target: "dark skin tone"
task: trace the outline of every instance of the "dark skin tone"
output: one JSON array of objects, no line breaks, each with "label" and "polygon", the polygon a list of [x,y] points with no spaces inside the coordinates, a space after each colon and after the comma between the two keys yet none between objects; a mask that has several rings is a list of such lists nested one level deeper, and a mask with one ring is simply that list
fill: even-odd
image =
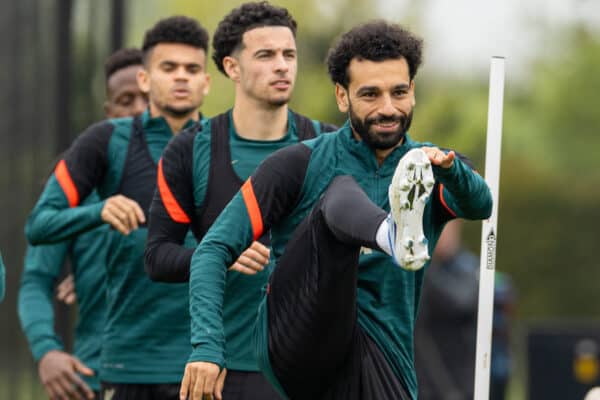
[{"label": "dark skin tone", "polygon": [[106,84],[107,98],[104,104],[105,113],[107,118],[118,118],[142,114],[148,104],[148,99],[146,94],[141,91],[137,84],[136,77],[137,73],[143,67],[140,65],[132,65],[116,71],[110,76]]}]

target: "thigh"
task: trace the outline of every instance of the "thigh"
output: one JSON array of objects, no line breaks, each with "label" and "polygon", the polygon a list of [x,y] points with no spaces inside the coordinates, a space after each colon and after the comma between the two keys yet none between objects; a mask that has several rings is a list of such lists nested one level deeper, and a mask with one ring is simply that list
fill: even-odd
[{"label": "thigh", "polygon": [[359,247],[340,242],[328,229],[318,206],[297,228],[271,276],[268,297],[269,355],[274,373],[286,390],[297,387],[314,386],[314,381],[336,370],[347,356],[356,324],[356,293]]},{"label": "thigh", "polygon": [[280,400],[281,398],[260,372],[238,371],[228,371],[223,392],[223,400],[252,400],[256,399],[267,400]]},{"label": "thigh", "polygon": [[410,400],[410,397],[391,368],[385,357],[378,347],[360,327],[357,332],[350,356],[337,376],[333,377],[330,387],[319,397],[326,400]]}]

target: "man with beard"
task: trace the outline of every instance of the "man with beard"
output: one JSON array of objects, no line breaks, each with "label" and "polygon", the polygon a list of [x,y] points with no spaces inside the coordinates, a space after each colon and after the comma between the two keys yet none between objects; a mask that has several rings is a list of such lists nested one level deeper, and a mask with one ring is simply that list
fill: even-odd
[{"label": "man with beard", "polygon": [[[251,242],[269,229],[276,265],[259,312],[255,341],[261,369],[281,394],[293,399],[416,399],[417,388],[413,359],[413,330],[424,269],[445,222],[457,217],[476,219],[489,217],[493,205],[487,184],[451,151],[447,153],[430,144],[415,142],[408,134],[414,103],[414,78],[421,61],[422,41],[401,27],[378,20],[353,28],[330,50],[327,61],[340,111],[349,114],[349,121],[335,133],[282,149],[263,161],[212,226],[193,255],[190,276],[190,304],[194,350],[186,369],[182,395],[191,394],[192,400],[210,392],[225,361],[222,312],[227,268]],[[226,297],[239,295],[227,290]]]},{"label": "man with beard", "polygon": [[[49,397],[53,399],[62,396],[72,399],[92,398],[100,389],[99,371],[102,333],[104,328],[106,303],[105,294],[106,255],[108,226],[104,225],[83,233],[74,239],[50,245],[28,246],[25,258],[18,300],[18,312],[23,330],[28,340],[34,360],[38,363],[39,377]],[[106,99],[104,107],[107,118],[118,118],[142,114],[147,106],[147,97],[137,85],[137,74],[142,68],[142,50],[129,48],[118,50],[107,59],[105,65],[105,79]],[[57,298],[71,304],[78,300],[78,313],[73,354],[67,353],[55,331],[52,299],[55,283],[62,271],[66,259],[70,260],[72,274],[59,285]],[[94,191],[81,204],[88,205],[100,202],[98,195]]]},{"label": "man with beard", "polygon": [[[146,270],[153,280],[169,282],[188,282],[192,251],[183,247],[186,232],[191,228],[199,241],[223,209],[258,165],[271,153],[304,139],[312,138],[328,127],[291,111],[287,105],[291,97],[297,71],[296,22],[286,9],[262,3],[246,3],[230,12],[218,25],[213,38],[213,59],[218,69],[235,83],[235,101],[232,109],[204,122],[201,133],[197,129],[183,132],[168,145],[159,164],[158,185],[150,212],[148,242],[146,252]],[[270,269],[268,263],[269,256],[268,235],[263,235],[260,241],[254,242],[233,265],[235,270],[256,274],[248,277],[234,271],[227,275],[227,286],[235,296],[224,300],[223,316],[226,333],[227,378],[223,372],[216,391],[219,397],[224,379],[223,399],[267,399],[279,397],[261,373],[252,346],[252,328]]]},{"label": "man with beard", "polygon": [[[195,20],[185,17],[172,17],[160,21],[146,33],[142,47],[144,67],[138,74],[138,85],[149,97],[149,108],[139,117],[107,120],[93,125],[77,139],[57,166],[29,219],[26,231],[29,241],[36,245],[64,240],[107,223],[113,228],[108,234],[108,248],[106,260],[107,314],[103,337],[100,372],[102,382],[101,397],[115,399],[177,399],[181,376],[189,350],[188,284],[172,285],[152,282],[144,273],[143,254],[147,234],[146,217],[156,185],[157,162],[168,141],[183,128],[197,124],[200,118],[198,109],[208,91],[210,80],[205,68],[209,34]],[[90,205],[80,204],[95,188],[103,201]]]}]

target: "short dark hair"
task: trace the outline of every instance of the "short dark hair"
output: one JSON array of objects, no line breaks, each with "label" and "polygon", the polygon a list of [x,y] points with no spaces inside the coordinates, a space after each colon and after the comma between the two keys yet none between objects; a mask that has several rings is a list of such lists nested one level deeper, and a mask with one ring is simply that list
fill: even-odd
[{"label": "short dark hair", "polygon": [[208,48],[209,34],[196,20],[185,16],[174,16],[160,20],[150,29],[145,34],[142,49],[144,57],[144,61],[146,61],[148,54],[157,44],[164,43],[177,43],[189,45],[203,50],[208,53]]},{"label": "short dark hair", "polygon": [[422,54],[423,40],[402,27],[382,20],[375,20],[355,27],[341,36],[335,45],[329,50],[326,61],[330,77],[334,83],[338,83],[347,89],[349,82],[348,67],[353,58],[380,61],[403,58],[408,62],[410,80],[412,80],[422,62]]},{"label": "short dark hair", "polygon": [[135,65],[142,65],[142,51],[136,48],[123,48],[116,51],[109,56],[106,60],[104,65],[105,77],[106,83],[112,75],[119,70]]},{"label": "short dark hair", "polygon": [[223,58],[230,55],[242,45],[244,33],[255,28],[271,26],[281,26],[289,28],[294,36],[296,35],[297,23],[286,8],[274,6],[265,1],[260,2],[248,2],[233,10],[221,20],[214,34],[212,43],[213,49],[213,53],[212,57],[218,69],[224,74],[226,74],[223,67]]}]

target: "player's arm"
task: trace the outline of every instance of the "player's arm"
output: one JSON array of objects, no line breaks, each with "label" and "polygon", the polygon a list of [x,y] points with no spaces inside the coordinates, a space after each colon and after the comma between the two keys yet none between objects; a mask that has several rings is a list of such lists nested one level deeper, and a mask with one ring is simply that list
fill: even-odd
[{"label": "player's arm", "polygon": [[193,145],[195,135],[193,131],[184,131],[175,137],[166,148],[159,163],[157,177],[157,187],[150,208],[147,243],[145,251],[145,269],[150,278],[155,281],[170,282],[187,282],[189,279],[190,263],[194,249],[184,247],[184,242],[194,214],[193,173]]},{"label": "player's arm", "polygon": [[54,286],[67,255],[69,245],[68,241],[53,245],[28,246],[18,297],[18,312],[22,328],[29,343],[31,351],[38,367],[41,382],[50,398],[57,398],[64,396],[70,398],[91,398],[94,393],[77,374],[93,375],[93,371],[84,365],[75,357],[65,352],[61,340],[56,334],[54,328],[53,295]]},{"label": "player's arm", "polygon": [[423,149],[429,157],[432,165],[435,178],[441,185],[436,186],[438,192],[433,194],[442,205],[445,213],[450,218],[461,218],[475,220],[488,218],[491,214],[492,208],[492,198],[490,190],[486,182],[469,164],[468,160],[453,151],[443,151],[434,147],[424,147]]},{"label": "player's arm", "polygon": [[104,223],[101,214],[104,206],[104,202],[86,205],[80,204],[103,179],[106,170],[107,162],[108,143],[112,134],[113,126],[110,122],[106,121],[91,126],[77,139],[66,153],[64,158],[57,164],[28,220],[26,227],[26,235],[30,243],[35,245],[60,242],[74,237],[83,232],[94,228]]},{"label": "player's arm", "polygon": [[222,317],[223,298],[225,287],[227,268],[249,245],[271,227],[291,212],[299,200],[310,157],[310,149],[301,143],[278,151],[265,160],[247,181],[220,215],[195,251],[191,262],[190,285],[190,311],[192,323],[191,327],[193,352],[189,359],[182,384],[182,396],[194,395],[190,398],[199,398],[197,393],[212,393],[220,369],[225,367],[225,356],[224,352],[225,338]]}]

